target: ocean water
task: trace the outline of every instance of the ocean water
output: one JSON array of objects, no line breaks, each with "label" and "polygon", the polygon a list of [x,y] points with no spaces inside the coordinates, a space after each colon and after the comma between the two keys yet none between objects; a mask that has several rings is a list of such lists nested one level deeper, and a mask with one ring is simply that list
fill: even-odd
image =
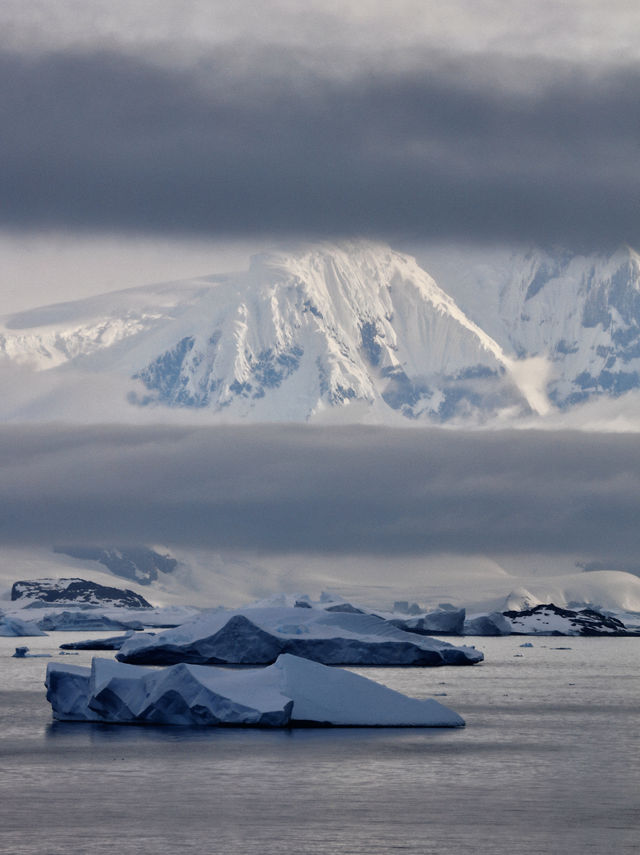
[{"label": "ocean water", "polygon": [[[508,638],[467,640],[485,651],[486,662],[475,667],[424,669],[353,669],[399,690],[420,697],[434,696],[465,716],[465,729],[310,729],[286,731],[130,727],[53,722],[42,684],[47,659],[11,659],[16,644],[27,643],[33,652],[51,652],[58,658],[57,643],[90,634],[58,633],[43,639],[0,639],[0,852],[15,855],[214,853],[264,853],[282,855],[409,852],[442,855],[630,853],[640,850],[640,668],[640,639]],[[72,664],[89,664],[90,652],[67,658]],[[529,639],[533,648],[519,647]]]}]

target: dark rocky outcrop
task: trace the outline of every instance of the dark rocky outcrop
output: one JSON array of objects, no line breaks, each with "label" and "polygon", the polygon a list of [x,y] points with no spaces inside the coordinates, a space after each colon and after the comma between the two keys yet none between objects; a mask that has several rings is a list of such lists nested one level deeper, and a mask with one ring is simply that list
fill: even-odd
[{"label": "dark rocky outcrop", "polygon": [[15,581],[11,591],[11,601],[30,600],[30,607],[34,607],[54,605],[95,606],[140,609],[154,608],[144,597],[130,590],[107,586],[79,578],[63,578],[61,579],[40,579]]}]

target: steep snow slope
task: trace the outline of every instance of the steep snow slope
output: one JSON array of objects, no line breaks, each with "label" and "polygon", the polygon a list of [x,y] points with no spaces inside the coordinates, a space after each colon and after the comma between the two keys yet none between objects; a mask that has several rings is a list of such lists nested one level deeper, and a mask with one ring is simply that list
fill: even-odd
[{"label": "steep snow slope", "polygon": [[169,411],[199,413],[201,418],[229,421],[353,420],[395,424],[409,420],[474,424],[500,417],[503,423],[596,399],[609,400],[640,386],[640,256],[627,247],[607,255],[582,256],[540,250],[431,248],[420,257],[439,284],[412,258],[378,243],[355,241],[259,255],[246,272],[129,290],[12,315],[0,327],[0,364],[23,367],[16,385],[20,395],[3,395],[1,418],[73,418],[78,410],[89,420],[140,418],[144,410],[162,419]]},{"label": "steep snow slope", "polygon": [[472,415],[482,418],[508,407],[529,412],[527,388],[518,389],[517,373],[494,340],[475,324],[412,258],[367,241],[339,245],[319,245],[293,253],[274,253],[255,258],[247,273],[134,290],[17,315],[5,320],[0,348],[13,362],[60,371],[71,368],[87,373],[114,372],[136,384],[127,386],[131,406],[165,406],[206,410],[229,419],[274,420],[305,420],[358,404],[380,421],[423,418],[439,421]]},{"label": "steep snow slope", "polygon": [[484,330],[495,339],[509,356],[537,358],[539,375],[552,401],[563,408],[595,396],[605,395],[616,396],[640,386],[640,256],[627,246],[612,253],[588,256],[539,250],[431,250],[425,254],[429,267],[440,283]]}]

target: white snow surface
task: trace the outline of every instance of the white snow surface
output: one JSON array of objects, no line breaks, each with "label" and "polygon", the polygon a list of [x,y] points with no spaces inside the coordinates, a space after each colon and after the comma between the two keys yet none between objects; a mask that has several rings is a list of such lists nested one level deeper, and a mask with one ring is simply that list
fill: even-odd
[{"label": "white snow surface", "polygon": [[512,424],[532,417],[539,422],[591,400],[612,400],[640,388],[640,255],[626,246],[610,254],[580,255],[534,248],[475,250],[467,246],[423,249],[419,260],[377,242],[354,241],[319,244],[255,256],[248,271],[132,289],[14,314],[0,320],[0,355],[8,366],[24,368],[13,384],[7,382],[1,419],[139,420],[153,415],[158,407],[218,421],[366,421],[391,425],[417,421],[458,424]]},{"label": "white snow surface", "polygon": [[[54,417],[57,399],[69,408],[67,393],[51,395],[51,384],[75,383],[79,377],[119,376],[123,402],[128,392],[129,412],[156,406],[202,410],[222,420],[283,421],[322,420],[335,411],[350,410],[353,418],[400,424],[405,417],[439,421],[448,416],[447,397],[478,383],[488,392],[486,405],[491,411],[505,407],[529,411],[529,393],[519,382],[502,348],[461,309],[412,258],[380,244],[356,241],[336,245],[322,244],[292,252],[277,252],[255,257],[248,272],[143,288],[25,312],[5,318],[0,333],[0,351],[14,364],[57,372],[38,402],[21,403],[8,418]],[[472,397],[466,396],[465,408],[473,411]]]},{"label": "white snow surface", "polygon": [[419,665],[472,664],[483,659],[482,653],[474,648],[458,647],[430,637],[407,633],[372,615],[337,612],[330,613],[321,608],[284,607],[257,607],[204,614],[181,626],[153,636],[137,634],[124,643],[117,656],[118,660],[138,664],[167,664],[175,662],[190,662],[198,664],[269,664],[281,653],[291,653],[331,665]]},{"label": "white snow surface", "polygon": [[[534,608],[516,613],[508,613],[504,616],[513,633],[524,635],[566,635],[570,636],[587,635],[616,635],[627,630],[635,633],[636,629],[631,622],[627,625],[622,615],[606,615],[588,610],[559,610],[552,604],[544,604]],[[624,627],[616,625],[610,618],[616,618],[623,621]]]},{"label": "white snow surface", "polygon": [[525,635],[580,635],[579,631],[575,629],[567,618],[556,614],[550,610],[542,610],[541,612],[531,615],[520,616],[516,618],[505,618],[509,623],[513,633]]},{"label": "white snow surface", "polygon": [[619,393],[637,387],[640,368],[640,255],[627,245],[613,252],[587,255],[573,254],[559,249],[552,251],[533,247],[513,248],[429,247],[420,257],[441,285],[464,309],[468,316],[499,344],[507,358],[519,359],[515,370],[524,372],[519,384],[522,388],[527,385],[548,413],[551,402],[565,406],[593,396]]},{"label": "white snow surface", "polygon": [[182,664],[162,669],[149,669],[94,657],[91,668],[49,663],[46,680],[47,698],[52,705],[54,717],[59,720],[174,725],[244,725],[281,727],[300,722],[341,726],[463,726],[462,718],[435,700],[410,698],[361,676],[283,653],[273,665],[258,669],[234,669]]},{"label": "white snow surface", "polygon": [[36,622],[25,620],[15,616],[3,614],[0,618],[0,636],[7,637],[47,636],[47,633],[42,631]]}]

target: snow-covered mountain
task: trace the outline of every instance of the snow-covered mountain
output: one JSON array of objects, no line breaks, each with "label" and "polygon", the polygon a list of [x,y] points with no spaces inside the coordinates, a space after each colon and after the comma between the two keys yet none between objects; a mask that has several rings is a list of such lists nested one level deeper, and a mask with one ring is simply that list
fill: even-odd
[{"label": "snow-covered mountain", "polygon": [[[22,366],[19,397],[6,396],[4,418],[59,418],[72,413],[69,400],[81,400],[83,415],[104,418],[106,405],[100,406],[101,384],[106,376],[119,401],[118,419],[150,409],[159,419],[168,408],[201,412],[213,419],[263,421],[352,420],[397,424],[414,420],[435,423],[479,423],[496,417],[511,420],[569,406],[594,396],[615,396],[640,386],[640,256],[626,248],[608,256],[576,257],[539,251],[495,253],[478,260],[461,255],[433,256],[438,283],[412,257],[371,242],[352,242],[336,245],[320,244],[292,252],[276,252],[254,258],[249,271],[136,289],[20,313],[3,319],[0,341],[5,366]],[[35,393],[29,398],[24,388],[34,382]]]},{"label": "snow-covered mountain", "polygon": [[627,246],[612,253],[593,255],[574,255],[561,251],[553,253],[539,249],[466,252],[436,251],[428,254],[430,269],[442,287],[455,298],[469,316],[513,358],[539,359],[539,370],[545,374],[546,392],[552,404],[564,408],[600,395],[615,397],[640,386],[640,255]]}]

